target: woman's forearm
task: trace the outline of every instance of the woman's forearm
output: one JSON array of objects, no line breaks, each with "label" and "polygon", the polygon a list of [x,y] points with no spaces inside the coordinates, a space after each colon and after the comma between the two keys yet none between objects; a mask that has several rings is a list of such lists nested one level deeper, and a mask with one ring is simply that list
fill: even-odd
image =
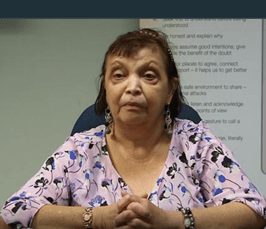
[{"label": "woman's forearm", "polygon": [[[114,224],[118,227],[127,225],[133,228],[151,228],[158,229],[156,228],[175,229],[182,229],[185,227],[184,220],[184,214],[180,211],[167,211],[161,209],[146,199],[137,197],[133,195],[126,195],[117,205],[117,207],[119,214],[114,220]],[[207,208],[196,208],[192,210],[192,212],[195,224],[194,228],[197,229],[238,229],[263,229],[266,225],[266,220],[260,216],[260,215],[247,205],[239,202],[232,202],[219,206],[215,206]]]},{"label": "woman's forearm", "polygon": [[82,229],[83,228],[82,219],[82,214],[85,212],[84,207],[71,207],[67,206],[49,205],[45,205],[36,213],[31,225],[32,228],[37,229],[47,229],[58,228],[56,229],[78,228]]},{"label": "woman's forearm", "polygon": [[8,226],[5,222],[1,216],[0,217],[0,228],[3,229],[10,229],[12,228]]},{"label": "woman's forearm", "polygon": [[[62,206],[54,205],[45,205],[38,211],[34,218],[32,222],[32,228],[37,229],[55,229],[53,228],[62,229],[72,229],[74,228],[79,229],[84,229],[83,220],[83,214],[85,211],[85,207]],[[116,205],[109,205],[111,206],[93,208],[93,221],[92,225],[94,229],[100,229],[102,228],[111,229],[114,227],[113,222],[114,217],[117,215]]]},{"label": "woman's forearm", "polygon": [[[195,229],[218,229],[216,228],[223,229],[239,229],[237,228],[246,229],[263,229],[266,225],[266,221],[255,212],[251,208],[244,204],[237,202],[233,202],[221,206],[205,208],[203,209],[193,209],[192,211],[195,222]],[[184,228],[184,218],[181,212],[168,212],[169,219],[171,219],[172,229],[179,229]]]}]

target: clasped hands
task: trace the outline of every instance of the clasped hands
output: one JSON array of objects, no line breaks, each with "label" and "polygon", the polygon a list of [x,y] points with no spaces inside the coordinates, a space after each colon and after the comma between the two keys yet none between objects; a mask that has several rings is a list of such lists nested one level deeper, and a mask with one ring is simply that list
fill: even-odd
[{"label": "clasped hands", "polygon": [[136,228],[140,229],[149,228],[167,228],[169,222],[167,212],[163,210],[151,203],[148,199],[148,194],[144,194],[139,196],[135,195],[131,195],[124,191],[121,191],[122,199],[116,203],[118,215],[114,218],[114,224],[115,228],[123,229]]}]

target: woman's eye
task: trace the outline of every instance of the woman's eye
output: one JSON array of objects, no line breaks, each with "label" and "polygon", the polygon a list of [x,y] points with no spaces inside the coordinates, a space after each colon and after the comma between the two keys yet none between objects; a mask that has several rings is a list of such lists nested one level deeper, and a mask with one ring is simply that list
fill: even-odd
[{"label": "woman's eye", "polygon": [[114,73],[114,77],[118,79],[122,78],[123,76],[124,75],[120,73],[116,73],[115,75]]},{"label": "woman's eye", "polygon": [[150,73],[146,73],[144,76],[146,79],[151,80],[155,79],[156,77],[154,74]]}]

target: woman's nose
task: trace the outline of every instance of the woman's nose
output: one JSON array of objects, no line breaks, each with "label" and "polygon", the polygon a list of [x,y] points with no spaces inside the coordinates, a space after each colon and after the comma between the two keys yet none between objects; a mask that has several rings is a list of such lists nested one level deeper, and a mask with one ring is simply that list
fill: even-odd
[{"label": "woman's nose", "polygon": [[140,80],[138,76],[133,75],[128,78],[128,82],[126,92],[132,94],[132,95],[136,95],[141,94],[141,85]]}]

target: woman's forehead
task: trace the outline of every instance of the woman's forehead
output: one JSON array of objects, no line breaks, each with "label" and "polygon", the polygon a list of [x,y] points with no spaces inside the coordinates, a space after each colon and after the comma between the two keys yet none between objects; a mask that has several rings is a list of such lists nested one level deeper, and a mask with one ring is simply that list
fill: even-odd
[{"label": "woman's forehead", "polygon": [[137,45],[136,45],[128,43],[115,48],[109,52],[109,56],[118,56],[129,57],[133,57],[133,56],[138,54],[141,50],[146,49],[148,49],[152,51],[152,52],[156,52],[160,51],[162,55],[163,53],[160,46],[156,44]]},{"label": "woman's forehead", "polygon": [[138,51],[130,53],[130,55],[123,55],[122,53],[117,55],[115,54],[111,54],[108,56],[107,57],[107,65],[119,60],[123,61],[127,61],[129,59],[139,60],[152,59],[157,60],[157,62],[164,62],[164,56],[162,52],[159,48],[155,47],[149,48],[151,47],[145,47],[143,48],[138,50]]}]

